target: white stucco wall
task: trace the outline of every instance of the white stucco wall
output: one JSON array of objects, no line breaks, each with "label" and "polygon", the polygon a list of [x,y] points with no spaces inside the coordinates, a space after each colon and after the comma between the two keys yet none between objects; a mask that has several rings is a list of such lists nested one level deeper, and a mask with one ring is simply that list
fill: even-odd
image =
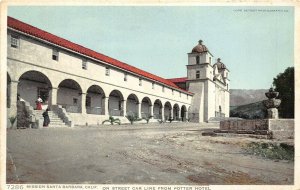
[{"label": "white stucco wall", "polygon": [[203,122],[204,120],[205,115],[204,114],[204,100],[205,86],[204,82],[201,82],[197,81],[195,82],[190,82],[189,85],[189,91],[194,92],[196,92],[192,99],[192,101],[189,112],[189,117],[191,122]]},{"label": "white stucco wall", "polygon": [[225,93],[224,108],[225,117],[230,117],[230,95],[229,91],[225,91],[224,93]]},{"label": "white stucco wall", "polygon": [[215,85],[212,81],[208,80],[207,79],[206,85],[206,89],[205,87],[207,94],[206,98],[207,96],[206,102],[207,100],[206,106],[207,106],[206,110],[207,108],[205,119],[206,121],[210,119],[211,117],[215,117],[215,104],[216,104],[215,100],[216,95],[215,90],[216,92]]}]

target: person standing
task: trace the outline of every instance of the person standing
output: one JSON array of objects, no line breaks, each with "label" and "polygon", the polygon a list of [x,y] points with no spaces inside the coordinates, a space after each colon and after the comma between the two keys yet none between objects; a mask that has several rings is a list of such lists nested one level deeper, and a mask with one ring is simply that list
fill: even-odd
[{"label": "person standing", "polygon": [[39,95],[38,98],[36,102],[36,110],[42,110],[42,103],[43,101]]},{"label": "person standing", "polygon": [[50,122],[49,114],[48,113],[49,109],[47,108],[43,114],[42,114],[44,119],[43,126],[44,127],[48,127],[48,126]]}]

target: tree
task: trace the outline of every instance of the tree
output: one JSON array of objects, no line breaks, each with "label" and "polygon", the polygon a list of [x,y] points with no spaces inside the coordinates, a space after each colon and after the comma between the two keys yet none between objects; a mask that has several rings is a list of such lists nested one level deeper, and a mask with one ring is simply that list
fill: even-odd
[{"label": "tree", "polygon": [[294,67],[289,67],[283,72],[285,73],[279,73],[276,78],[273,79],[273,84],[275,87],[275,91],[279,91],[279,95],[278,98],[281,99],[281,103],[278,109],[279,111],[279,116],[283,118],[294,118]]}]

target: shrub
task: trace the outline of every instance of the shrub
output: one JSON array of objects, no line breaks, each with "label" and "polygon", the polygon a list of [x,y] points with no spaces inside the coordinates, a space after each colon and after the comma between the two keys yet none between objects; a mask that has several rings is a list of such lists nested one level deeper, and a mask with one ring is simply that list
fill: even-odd
[{"label": "shrub", "polygon": [[245,151],[248,153],[264,157],[265,158],[271,159],[288,160],[294,160],[294,147],[286,144],[282,143],[279,145],[274,144],[270,143],[260,143],[252,142],[245,147]]},{"label": "shrub", "polygon": [[105,122],[110,122],[111,125],[115,125],[113,124],[116,123],[120,125],[121,123],[120,119],[112,117],[111,115],[108,120],[103,121],[102,124],[107,123]]},{"label": "shrub", "polygon": [[144,117],[141,119],[146,120],[146,121],[148,125],[149,121],[152,117],[153,116],[147,116],[149,117]]},{"label": "shrub", "polygon": [[143,119],[139,118],[135,115],[127,115],[126,117],[130,122],[132,125],[135,121],[139,121]]}]

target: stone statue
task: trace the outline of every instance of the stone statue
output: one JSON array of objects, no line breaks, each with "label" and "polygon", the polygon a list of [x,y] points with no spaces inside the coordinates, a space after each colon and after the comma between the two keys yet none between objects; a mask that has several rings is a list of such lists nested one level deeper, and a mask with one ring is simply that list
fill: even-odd
[{"label": "stone statue", "polygon": [[268,99],[263,101],[264,106],[267,108],[268,114],[268,118],[271,119],[278,119],[278,108],[281,102],[281,100],[279,99],[275,99],[278,97],[279,93],[274,90],[272,86],[269,90],[270,91],[265,93],[265,94]]}]

